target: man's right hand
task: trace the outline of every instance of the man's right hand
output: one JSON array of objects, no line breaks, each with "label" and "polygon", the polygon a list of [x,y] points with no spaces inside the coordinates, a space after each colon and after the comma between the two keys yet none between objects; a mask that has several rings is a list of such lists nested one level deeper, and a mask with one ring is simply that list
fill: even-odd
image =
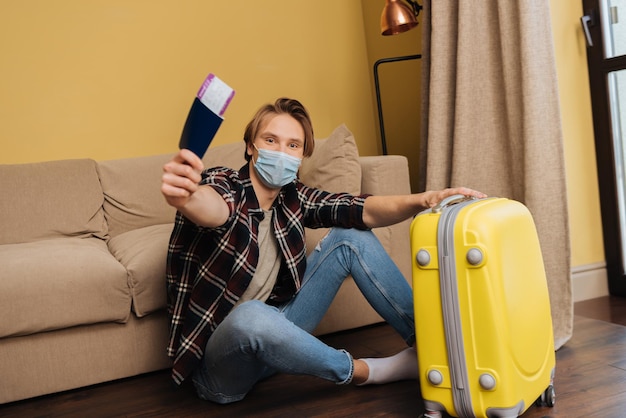
[{"label": "man's right hand", "polygon": [[188,149],[183,149],[164,165],[161,190],[168,204],[174,207],[192,222],[204,227],[216,227],[222,225],[227,221],[229,214],[229,208],[223,197],[211,186],[200,186],[199,183],[202,178],[201,173],[205,169],[201,159]]},{"label": "man's right hand", "polygon": [[204,169],[204,165],[201,159],[192,152],[186,149],[182,149],[168,162],[163,167],[163,172],[161,190],[168,204],[178,209],[184,207],[188,202],[193,194],[198,190],[201,179],[201,174]]}]

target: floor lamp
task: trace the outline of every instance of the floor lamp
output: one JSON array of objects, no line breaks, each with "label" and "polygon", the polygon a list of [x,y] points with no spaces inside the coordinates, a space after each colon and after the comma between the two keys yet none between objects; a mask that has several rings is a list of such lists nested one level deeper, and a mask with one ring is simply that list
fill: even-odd
[{"label": "floor lamp", "polygon": [[[415,0],[406,0],[408,5],[401,0],[386,0],[385,6],[381,15],[381,34],[385,36],[394,35],[405,32],[418,26],[417,18],[422,8],[422,6]],[[396,57],[379,59],[373,66],[375,84],[378,113],[383,155],[387,155],[387,147],[384,126],[378,71],[379,66],[386,63],[420,59],[422,55],[409,55]]]},{"label": "floor lamp", "polygon": [[378,67],[383,64],[388,63],[411,60],[420,59],[421,55],[411,55],[380,59],[376,61],[373,67],[378,114],[380,134],[381,134],[382,152],[383,155],[387,155],[387,148],[384,125],[382,105],[381,99],[380,86],[378,71]]}]

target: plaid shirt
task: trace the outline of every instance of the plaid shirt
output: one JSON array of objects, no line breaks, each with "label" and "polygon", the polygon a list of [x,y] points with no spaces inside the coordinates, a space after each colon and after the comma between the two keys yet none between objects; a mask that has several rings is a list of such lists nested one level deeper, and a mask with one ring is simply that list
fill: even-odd
[{"label": "plaid shirt", "polygon": [[[167,291],[170,334],[167,353],[173,359],[172,378],[178,386],[194,371],[203,355],[206,344],[213,332],[226,316],[246,289],[254,274],[259,254],[257,237],[259,223],[264,216],[255,195],[249,175],[249,166],[245,165],[238,171],[221,167],[204,171],[201,184],[210,185],[221,194],[229,208],[230,216],[225,224],[216,228],[202,228],[178,213],[170,241],[167,260]],[[360,196],[324,192],[295,181],[283,187],[274,204],[274,229],[282,256],[282,263],[276,284],[267,303],[276,304],[289,300],[299,289],[306,266],[305,227],[315,228],[336,226],[367,229],[362,220],[363,205],[366,195]]]}]

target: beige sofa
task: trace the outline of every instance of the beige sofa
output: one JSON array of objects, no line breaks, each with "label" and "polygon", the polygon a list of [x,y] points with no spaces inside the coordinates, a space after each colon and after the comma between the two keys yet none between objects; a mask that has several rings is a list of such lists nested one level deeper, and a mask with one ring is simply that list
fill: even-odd
[{"label": "beige sofa", "polygon": [[[164,274],[168,241],[175,212],[164,201],[159,191],[162,166],[172,155],[161,155],[99,162],[83,159],[0,166],[0,381],[0,403],[4,403],[135,375],[169,367],[170,362],[165,353],[168,330]],[[353,137],[343,124],[326,139],[318,140],[315,153],[301,168],[301,178],[305,183],[332,191],[346,191],[354,193],[397,194],[410,192],[406,158],[397,156],[359,157]],[[381,320],[366,303],[349,278],[316,333],[321,334],[367,325]],[[410,278],[410,260],[408,238],[409,220],[393,227],[376,229],[377,234],[406,277]],[[205,158],[206,166],[224,165],[239,168],[244,162],[242,142],[211,148]],[[307,232],[307,247],[311,250],[324,231]]]}]

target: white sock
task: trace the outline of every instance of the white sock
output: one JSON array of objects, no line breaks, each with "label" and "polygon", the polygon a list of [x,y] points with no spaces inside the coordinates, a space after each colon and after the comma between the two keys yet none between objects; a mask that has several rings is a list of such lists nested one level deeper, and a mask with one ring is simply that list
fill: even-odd
[{"label": "white sock", "polygon": [[369,372],[367,380],[357,386],[373,384],[383,384],[402,380],[417,379],[419,376],[418,372],[417,357],[415,348],[410,347],[390,357],[378,358],[366,358],[360,359],[368,364]]}]

